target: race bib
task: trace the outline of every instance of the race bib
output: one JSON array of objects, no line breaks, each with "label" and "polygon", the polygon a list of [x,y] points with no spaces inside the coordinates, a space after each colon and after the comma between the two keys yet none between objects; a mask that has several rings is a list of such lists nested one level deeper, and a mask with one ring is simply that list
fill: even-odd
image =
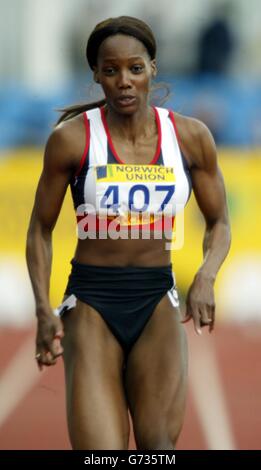
[{"label": "race bib", "polygon": [[154,220],[160,217],[164,214],[172,215],[174,206],[175,184],[176,179],[174,172],[174,168],[156,165],[146,165],[108,164],[95,167],[96,179],[96,206],[97,214],[102,217],[121,217],[123,225],[129,225],[136,224],[141,218],[148,221],[153,217]]}]

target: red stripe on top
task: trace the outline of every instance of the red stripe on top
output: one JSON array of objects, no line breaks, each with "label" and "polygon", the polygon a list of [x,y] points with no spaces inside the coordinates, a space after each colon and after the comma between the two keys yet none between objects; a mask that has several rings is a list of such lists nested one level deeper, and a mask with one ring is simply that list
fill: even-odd
[{"label": "red stripe on top", "polygon": [[153,159],[150,164],[155,164],[157,161],[160,155],[162,139],[161,125],[159,115],[157,110],[156,107],[153,107],[155,114],[156,123],[158,132],[158,141],[155,155]]},{"label": "red stripe on top", "polygon": [[104,106],[100,108],[102,122],[106,133],[110,148],[114,156],[119,162],[119,163],[124,164],[124,163],[120,158],[117,153],[112,141],[110,133],[106,119]]},{"label": "red stripe on top", "polygon": [[[104,107],[100,107],[101,117],[107,137],[110,148],[114,156],[118,162],[122,164],[126,164],[118,155],[114,146],[112,140],[109,129],[106,119]],[[149,164],[155,164],[157,161],[160,155],[162,137],[161,126],[159,117],[157,109],[153,107],[155,114],[156,123],[158,132],[158,139],[156,151],[154,156],[152,160]]]},{"label": "red stripe on top", "polygon": [[80,173],[85,163],[87,156],[90,144],[90,124],[88,118],[87,120],[87,115],[85,111],[83,115],[84,119],[85,129],[85,133],[86,137],[85,146],[77,172],[76,171],[75,176],[78,176]]},{"label": "red stripe on top", "polygon": [[[100,230],[103,233],[108,233],[108,231],[110,224],[117,220],[118,216],[114,216],[113,218],[108,218],[100,219],[98,215],[92,214],[85,214],[83,215],[77,215],[77,224],[81,224],[81,227],[86,233],[87,231],[99,233]],[[144,230],[148,229],[151,231],[161,231],[162,233],[167,230],[173,230],[175,220],[175,216],[163,215],[162,219],[146,223],[140,223],[133,225],[129,224],[125,225],[120,224],[120,222],[116,225],[120,230],[124,231],[128,231],[131,229],[135,229]]]},{"label": "red stripe on top", "polygon": [[176,137],[178,141],[178,142],[180,145],[181,141],[177,127],[175,118],[174,113],[172,110],[169,110],[169,116],[173,125],[175,131]]}]

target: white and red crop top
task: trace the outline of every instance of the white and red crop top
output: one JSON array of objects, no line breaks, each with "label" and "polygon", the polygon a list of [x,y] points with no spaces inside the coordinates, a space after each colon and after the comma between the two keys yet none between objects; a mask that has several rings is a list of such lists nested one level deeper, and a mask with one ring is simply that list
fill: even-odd
[{"label": "white and red crop top", "polygon": [[[147,227],[151,230],[156,230],[158,221],[162,221],[162,217],[171,221],[172,226],[176,213],[183,209],[189,198],[191,190],[191,182],[188,168],[179,147],[174,117],[174,113],[163,108],[154,107],[154,111],[158,130],[158,142],[155,155],[150,164],[124,164],[124,156],[119,157],[114,147],[106,121],[104,108],[96,108],[84,113],[84,118],[86,130],[86,144],[79,168],[71,183],[71,190],[78,223],[81,232],[92,233],[99,230],[97,224],[108,227],[109,222],[116,221],[115,230],[119,230],[119,227]],[[97,226],[94,231],[94,222]]]}]

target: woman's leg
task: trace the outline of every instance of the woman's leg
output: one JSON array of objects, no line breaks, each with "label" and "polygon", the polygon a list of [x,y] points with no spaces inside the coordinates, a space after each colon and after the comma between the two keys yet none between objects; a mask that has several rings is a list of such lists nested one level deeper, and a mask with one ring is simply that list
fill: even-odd
[{"label": "woman's leg", "polygon": [[127,407],[122,378],[123,352],[119,344],[107,326],[99,313],[89,306],[77,300],[77,306],[64,315],[64,324],[65,334],[63,342],[66,383],[67,413],[70,439],[73,449],[91,449],[95,450],[102,449],[128,449],[129,431],[129,425]]},{"label": "woman's leg", "polygon": [[181,317],[179,310],[173,307],[168,297],[166,295],[159,303],[141,335],[130,352],[126,368],[126,387],[130,409],[133,420],[133,425],[137,448],[145,450],[154,450],[159,449],[163,450],[174,449],[183,423],[186,396],[187,380],[187,346],[184,328],[180,321]]}]

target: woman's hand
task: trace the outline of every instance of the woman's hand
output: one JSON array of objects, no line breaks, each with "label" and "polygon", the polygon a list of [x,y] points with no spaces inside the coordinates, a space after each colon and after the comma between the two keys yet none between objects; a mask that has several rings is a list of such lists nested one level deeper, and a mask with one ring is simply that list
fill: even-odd
[{"label": "woman's hand", "polygon": [[186,305],[186,312],[185,316],[182,321],[184,323],[188,321],[193,317],[194,326],[196,333],[200,335],[202,334],[201,327],[209,326],[209,333],[214,329],[215,317],[215,311],[214,290],[213,286],[214,282],[213,279],[207,278],[203,274],[199,272],[195,277],[193,282],[189,289],[187,296]]},{"label": "woman's hand", "polygon": [[36,341],[36,353],[35,358],[37,361],[39,369],[42,370],[43,366],[48,366],[55,365],[59,356],[63,354],[63,349],[61,345],[61,340],[64,335],[63,331],[63,327],[61,319],[53,314],[51,308],[50,311],[40,315],[38,315],[38,321]]}]

